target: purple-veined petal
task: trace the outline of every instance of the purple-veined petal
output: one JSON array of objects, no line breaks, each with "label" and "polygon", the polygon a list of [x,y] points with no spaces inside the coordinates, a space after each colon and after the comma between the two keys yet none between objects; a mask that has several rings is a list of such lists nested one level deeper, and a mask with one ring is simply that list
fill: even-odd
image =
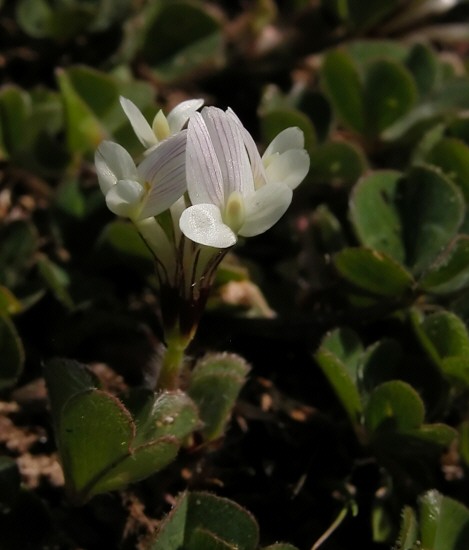
[{"label": "purple-veined petal", "polygon": [[227,225],[223,223],[220,211],[218,207],[212,204],[197,204],[184,210],[180,219],[180,229],[186,237],[199,244],[216,248],[227,248],[232,246],[236,243],[237,239],[234,233]]},{"label": "purple-veined petal", "polygon": [[280,132],[272,141],[267,148],[262,157],[263,160],[267,160],[268,157],[276,153],[283,153],[291,149],[304,149],[304,134],[302,130],[297,127],[289,127]]},{"label": "purple-veined petal", "polygon": [[143,219],[147,217],[155,216],[167,209],[185,193],[186,189],[185,149],[186,141],[186,132],[184,131],[171,137],[164,141],[145,158],[138,167],[140,178],[150,187],[143,201],[143,205],[138,218]]},{"label": "purple-veined petal", "polygon": [[281,183],[269,183],[254,192],[251,196],[245,198],[245,221],[243,225],[239,230],[239,234],[246,237],[254,236],[262,233],[269,229],[280,219],[287,209],[291,202],[292,196],[292,190],[287,186]]},{"label": "purple-veined petal", "polygon": [[140,207],[140,201],[144,191],[141,185],[137,181],[131,180],[119,180],[109,191],[106,195],[106,203],[109,209],[114,213],[120,216],[134,218]]},{"label": "purple-veined petal", "polygon": [[137,170],[134,161],[126,150],[118,144],[110,141],[102,141],[95,154],[95,162],[98,179],[101,190],[106,195],[109,190],[115,185],[118,180],[125,179],[137,179]]},{"label": "purple-veined petal", "polygon": [[227,115],[231,117],[239,126],[250,161],[254,181],[254,185],[256,189],[266,184],[267,181],[263,164],[257,147],[251,135],[242,124],[240,120],[231,108],[227,108]]},{"label": "purple-veined petal", "polygon": [[224,199],[222,173],[207,127],[200,113],[196,112],[190,117],[187,133],[186,166],[187,188],[192,204],[201,204],[210,203],[223,207]]},{"label": "purple-veined petal", "polygon": [[167,119],[171,133],[173,134],[183,129],[183,128],[189,119],[191,115],[199,109],[203,105],[204,101],[203,99],[192,99],[181,102],[173,108],[167,116]]},{"label": "purple-veined petal", "polygon": [[270,183],[277,182],[283,183],[292,189],[294,189],[301,183],[308,173],[310,165],[310,158],[305,149],[292,149],[281,154],[272,156],[270,161],[266,169],[267,178]]},{"label": "purple-veined petal", "polygon": [[122,107],[137,137],[144,146],[148,148],[153,146],[158,143],[158,141],[150,125],[136,105],[130,100],[121,96],[120,101]]},{"label": "purple-veined petal", "polygon": [[205,121],[221,168],[225,200],[232,192],[238,191],[243,196],[251,194],[254,189],[253,174],[244,142],[238,123],[229,115],[220,109],[213,107],[205,107],[202,111],[202,115]]}]

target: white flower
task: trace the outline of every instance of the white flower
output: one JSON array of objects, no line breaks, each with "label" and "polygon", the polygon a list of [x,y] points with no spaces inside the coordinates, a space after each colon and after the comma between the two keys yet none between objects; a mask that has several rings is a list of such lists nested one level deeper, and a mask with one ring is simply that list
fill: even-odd
[{"label": "white flower", "polygon": [[305,177],[309,169],[309,157],[304,148],[303,132],[297,128],[289,128],[280,133],[272,142],[261,159],[253,140],[231,109],[226,112],[213,107],[205,107],[201,113],[195,112],[191,117],[188,124],[186,171],[188,192],[192,205],[183,212],[180,219],[180,227],[185,236],[199,244],[217,248],[227,248],[235,244],[238,235],[248,237],[262,233],[274,225],[286,211],[292,199],[292,191]]},{"label": "white flower", "polygon": [[193,113],[203,105],[204,101],[201,99],[195,99],[183,101],[171,110],[166,117],[161,109],[155,116],[151,127],[136,105],[130,100],[121,96],[120,101],[122,107],[131,124],[136,135],[142,144],[149,150],[153,148],[170,136],[175,134],[183,129],[189,118]]},{"label": "white flower", "polygon": [[155,216],[166,210],[183,195],[186,189],[185,164],[186,131],[182,131],[164,141],[146,157],[137,167],[128,152],[121,146],[114,142],[104,141],[100,144],[95,156],[95,163],[100,187],[105,197],[108,208],[115,214],[129,218],[135,221]]}]

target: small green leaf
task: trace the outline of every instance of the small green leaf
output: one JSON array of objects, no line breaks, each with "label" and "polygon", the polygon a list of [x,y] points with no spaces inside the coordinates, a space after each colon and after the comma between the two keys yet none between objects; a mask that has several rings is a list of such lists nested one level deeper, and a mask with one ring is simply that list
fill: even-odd
[{"label": "small green leaf", "polygon": [[0,366],[0,390],[11,386],[15,384],[21,373],[23,368],[25,356],[24,355],[24,349],[20,338],[13,323],[8,316],[0,315],[0,355],[1,359]]},{"label": "small green leaf", "polygon": [[368,133],[377,135],[408,113],[415,104],[417,96],[416,86],[411,74],[404,66],[393,61],[381,59],[373,62],[367,69],[364,88],[364,99],[367,106],[367,120],[366,125]]},{"label": "small green leaf", "polygon": [[338,328],[326,334],[321,343],[321,348],[332,353],[343,363],[352,379],[357,382],[357,371],[360,359],[364,350],[363,345],[356,332],[348,328]]},{"label": "small green leaf", "polygon": [[332,103],[335,110],[342,122],[355,131],[362,134],[365,129],[365,107],[363,101],[362,90],[362,86],[357,68],[352,59],[346,52],[339,50],[332,50],[325,55],[321,69],[321,81],[326,94]]},{"label": "small green leaf", "polygon": [[355,183],[364,172],[367,166],[367,162],[363,152],[354,145],[348,142],[333,142],[331,141],[317,146],[311,151],[310,156],[311,161],[310,168],[310,178],[315,181],[330,183],[334,185],[350,185]]},{"label": "small green leaf", "polygon": [[368,347],[365,351],[360,360],[359,370],[364,390],[370,393],[374,388],[383,383],[398,378],[397,374],[399,369],[403,362],[404,356],[402,348],[398,341],[390,339],[383,339]]},{"label": "small green leaf", "polygon": [[412,47],[406,60],[406,65],[412,74],[415,80],[420,96],[424,97],[432,91],[436,83],[438,72],[438,61],[435,53],[429,46],[423,43],[415,43]]},{"label": "small green leaf", "polygon": [[38,246],[38,236],[35,227],[30,223],[23,221],[16,221],[6,225],[0,229],[0,241],[2,244],[0,248],[0,282],[11,289],[21,282],[23,276],[29,268],[31,264],[31,259],[36,251]]},{"label": "small green leaf", "polygon": [[120,255],[140,262],[146,266],[153,268],[154,259],[149,249],[145,244],[135,227],[130,223],[123,221],[115,221],[110,223],[105,227],[98,240],[98,248],[109,246],[113,249]]},{"label": "small green leaf", "polygon": [[381,296],[398,298],[411,289],[413,284],[413,278],[403,267],[394,260],[382,252],[365,248],[345,248],[334,256],[334,264],[342,277],[357,287],[369,293]]},{"label": "small green leaf", "polygon": [[203,438],[209,441],[222,436],[240,391],[245,382],[249,367],[243,359],[233,354],[210,354],[198,362],[192,372],[188,389],[188,394],[198,406],[200,417],[204,425],[202,430]]},{"label": "small green leaf", "polygon": [[359,393],[355,382],[343,362],[332,352],[325,347],[321,346],[315,354],[315,358],[318,364],[331,385],[336,395],[347,414],[355,430],[359,431],[363,409]]},{"label": "small green leaf", "polygon": [[13,315],[18,313],[22,311],[23,307],[21,303],[14,295],[9,289],[4,286],[0,285],[0,315]]},{"label": "small green leaf", "polygon": [[0,118],[4,145],[7,152],[11,155],[20,151],[27,149],[31,142],[31,138],[30,129],[28,124],[32,109],[31,102],[31,98],[28,93],[15,86],[4,86],[0,92]]},{"label": "small green leaf", "polygon": [[151,545],[149,550],[178,550],[182,548],[189,550],[216,550],[220,549],[247,550],[255,550],[258,544],[259,536],[257,523],[250,513],[245,510],[234,502],[208,493],[199,492],[189,493],[185,492],[179,497],[173,509],[163,521]]},{"label": "small green leaf", "polygon": [[459,502],[448,497],[444,496],[435,490],[429,490],[420,500],[419,513],[421,537],[420,537],[422,548],[428,548],[434,550],[464,550],[469,547],[469,510]]},{"label": "small green leaf", "polygon": [[435,262],[429,268],[423,275],[419,282],[419,287],[426,291],[433,294],[442,295],[456,292],[469,286],[469,236],[463,235],[459,235]]},{"label": "small green leaf", "polygon": [[401,522],[397,544],[397,548],[403,550],[412,550],[418,538],[418,525],[416,515],[412,508],[405,506],[402,512]]},{"label": "small green leaf", "polygon": [[370,395],[368,402],[365,408],[365,424],[368,430],[375,432],[379,430],[406,432],[407,431],[419,428],[423,422],[425,411],[423,402],[417,392],[408,384],[402,381],[394,380],[382,384],[374,389]]},{"label": "small green leaf", "polygon": [[450,179],[460,188],[464,196],[466,203],[469,203],[469,146],[462,141],[455,138],[446,137],[442,139],[436,144],[427,157],[428,162],[440,168],[446,175]]},{"label": "small green leaf", "polygon": [[64,270],[45,256],[41,255],[38,259],[37,263],[40,276],[55,297],[67,310],[74,310],[74,302],[67,288],[70,283],[69,277],[65,270]]},{"label": "small green leaf", "polygon": [[400,173],[392,171],[379,171],[361,179],[352,191],[349,208],[352,225],[359,240],[365,246],[388,255],[399,263],[403,263],[405,258],[405,250],[402,238],[403,229],[399,211],[396,204],[401,177]]},{"label": "small green leaf", "polygon": [[419,274],[430,265],[455,236],[463,220],[465,209],[464,201],[461,193],[457,187],[441,173],[430,167],[414,167],[410,172],[402,188],[403,195],[401,204],[406,248],[406,264],[412,266],[412,270],[415,274]]}]

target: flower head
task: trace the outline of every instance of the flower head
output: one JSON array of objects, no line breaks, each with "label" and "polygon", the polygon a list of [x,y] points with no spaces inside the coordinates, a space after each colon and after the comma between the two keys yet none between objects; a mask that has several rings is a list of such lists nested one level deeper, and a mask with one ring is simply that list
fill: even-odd
[{"label": "flower head", "polygon": [[195,112],[190,118],[188,127],[186,171],[188,192],[192,205],[183,212],[180,219],[180,227],[185,236],[200,244],[217,248],[227,248],[235,244],[238,235],[249,237],[262,233],[274,225],[286,211],[292,199],[292,191],[305,177],[309,169],[309,157],[303,146],[304,142],[303,133],[297,128],[289,128],[278,135],[269,146],[261,159],[251,136],[231,109],[225,112],[215,107],[205,107],[201,113]]},{"label": "flower head", "polygon": [[103,141],[96,152],[95,163],[100,187],[105,197],[108,208],[115,214],[129,218],[135,221],[155,216],[166,210],[183,195],[186,189],[185,162],[186,131],[182,131],[170,137],[164,141],[141,162],[137,167],[128,152],[121,146],[116,143],[108,141]]},{"label": "flower head", "polygon": [[147,150],[150,150],[156,146],[164,140],[182,130],[192,114],[203,105],[203,99],[194,99],[183,101],[173,108],[166,117],[162,110],[158,110],[151,127],[136,105],[130,100],[120,96],[120,103],[137,137]]}]

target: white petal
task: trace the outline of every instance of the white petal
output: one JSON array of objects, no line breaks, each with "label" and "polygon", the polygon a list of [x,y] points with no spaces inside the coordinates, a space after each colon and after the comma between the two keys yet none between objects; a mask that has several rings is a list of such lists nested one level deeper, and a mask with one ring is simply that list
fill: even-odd
[{"label": "white petal", "polygon": [[206,123],[221,168],[225,199],[233,192],[238,192],[244,196],[250,194],[254,189],[253,174],[244,142],[238,123],[229,115],[220,109],[213,107],[205,107],[202,111],[202,115]]},{"label": "white petal", "polygon": [[125,179],[137,179],[137,172],[134,161],[126,150],[118,144],[110,141],[102,141],[95,154],[95,161],[99,183],[102,191],[105,194],[115,185],[118,180]]},{"label": "white petal", "polygon": [[186,237],[197,243],[207,246],[218,248],[227,248],[234,245],[237,239],[235,234],[228,226],[223,223],[219,208],[212,204],[197,204],[186,209],[182,214],[180,220],[180,228]]},{"label": "white petal", "polygon": [[173,136],[164,141],[149,155],[144,158],[138,168],[140,177],[151,186],[144,200],[143,206],[139,215],[139,219],[155,216],[167,209],[186,192],[186,171],[185,166],[186,132],[184,131]]},{"label": "white petal", "polygon": [[265,159],[271,155],[277,153],[282,153],[291,149],[304,149],[304,132],[297,127],[289,127],[279,133],[272,141],[267,148],[262,158]]},{"label": "white petal", "polygon": [[187,133],[186,174],[188,191],[192,204],[201,204],[210,203],[223,207],[224,199],[222,175],[219,163],[206,125],[200,113],[196,112],[190,117]]},{"label": "white petal", "polygon": [[173,108],[169,114],[167,115],[167,119],[171,133],[173,134],[183,129],[183,128],[189,119],[191,115],[199,109],[203,105],[204,101],[203,99],[190,99],[182,102]]},{"label": "white petal", "polygon": [[144,146],[148,148],[153,146],[158,143],[155,135],[150,125],[136,105],[130,100],[121,96],[120,101],[122,107],[137,137]]},{"label": "white petal", "polygon": [[293,149],[285,152],[279,155],[274,156],[266,169],[267,179],[269,183],[278,182],[282,182],[293,190],[301,183],[308,173],[310,164],[310,158],[305,149]]},{"label": "white petal", "polygon": [[239,231],[239,234],[246,237],[254,236],[263,233],[271,227],[280,219],[287,209],[291,202],[292,196],[292,190],[284,184],[278,183],[270,183],[260,188],[245,200],[245,222]]},{"label": "white petal", "polygon": [[142,187],[138,182],[131,180],[119,180],[106,195],[106,202],[109,209],[114,213],[120,216],[133,218],[138,211],[139,211],[141,198],[144,192]]},{"label": "white petal", "polygon": [[254,185],[256,189],[267,183],[264,167],[257,147],[251,135],[242,124],[240,120],[231,108],[228,108],[227,113],[239,126],[249,158],[253,175]]}]

